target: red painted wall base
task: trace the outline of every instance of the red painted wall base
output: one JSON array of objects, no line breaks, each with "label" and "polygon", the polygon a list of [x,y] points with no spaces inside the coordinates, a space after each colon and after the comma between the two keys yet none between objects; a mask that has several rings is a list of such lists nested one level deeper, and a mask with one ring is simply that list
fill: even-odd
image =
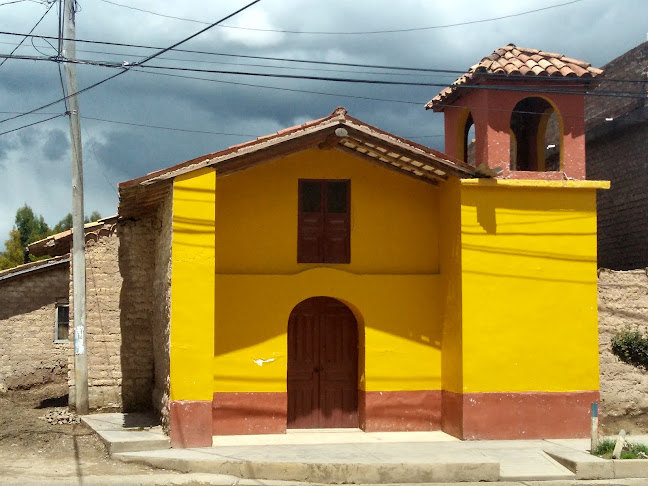
[{"label": "red painted wall base", "polygon": [[212,429],[214,435],[236,435],[285,433],[287,420],[287,394],[279,392],[275,393],[271,392],[233,392],[231,393],[214,393],[212,409],[213,418]]},{"label": "red painted wall base", "polygon": [[443,421],[442,430],[458,438],[471,440],[488,439],[525,439],[590,437],[590,404],[599,401],[599,391],[565,392],[484,393],[472,393],[460,394],[443,391],[442,398]]},{"label": "red painted wall base", "polygon": [[[367,432],[380,431],[417,431],[442,430],[458,438],[471,440],[484,439],[524,439],[589,437],[590,403],[599,401],[599,391],[591,391],[556,393],[542,392],[508,393],[472,393],[460,394],[446,391],[429,390],[425,391],[359,392],[359,426]],[[171,403],[170,426],[172,447],[207,447],[212,445],[212,435],[257,434],[285,433],[287,418],[287,393],[215,393],[212,401],[175,401]]]},{"label": "red painted wall base", "polygon": [[212,402],[208,401],[172,401],[170,405],[170,438],[172,447],[177,448],[212,447]]},{"label": "red painted wall base", "polygon": [[441,426],[441,391],[437,390],[405,391],[361,391],[359,393],[359,409],[360,427],[367,432],[384,431],[422,431],[439,430]]}]

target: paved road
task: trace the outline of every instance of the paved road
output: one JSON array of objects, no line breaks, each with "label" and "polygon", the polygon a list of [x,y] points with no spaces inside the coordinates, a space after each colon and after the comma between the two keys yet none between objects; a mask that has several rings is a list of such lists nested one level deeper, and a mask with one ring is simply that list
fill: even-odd
[{"label": "paved road", "polygon": [[[59,478],[55,479],[41,477],[37,478],[24,477],[18,478],[0,478],[0,485],[5,486],[124,486],[193,486],[205,485],[226,486],[315,486],[315,483],[307,483],[280,481],[246,480],[231,476],[197,473],[177,475],[161,472],[148,475],[104,476],[94,476]],[[644,486],[648,484],[646,479],[616,479],[614,480],[580,481],[572,480],[540,481],[504,482],[493,482],[433,483],[423,483],[415,486],[483,486],[487,485],[508,486]]]}]

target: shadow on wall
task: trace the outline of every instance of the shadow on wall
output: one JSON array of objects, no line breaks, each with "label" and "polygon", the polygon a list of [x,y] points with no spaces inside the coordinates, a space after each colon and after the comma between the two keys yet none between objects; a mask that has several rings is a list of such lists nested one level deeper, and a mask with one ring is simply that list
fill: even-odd
[{"label": "shadow on wall", "polygon": [[[68,294],[69,278],[68,264],[52,271],[44,272],[36,272],[26,275],[12,278],[0,283],[0,292],[2,296],[0,308],[0,321],[32,312],[47,306],[54,308],[58,298],[67,298]],[[56,278],[55,282],[49,281],[47,289],[43,292],[44,278]]]},{"label": "shadow on wall", "polygon": [[123,279],[120,297],[120,319],[121,343],[120,355],[122,375],[122,399],[124,412],[148,411],[152,409],[151,400],[154,378],[153,371],[154,367],[151,318],[154,305],[151,280],[154,267],[154,232],[149,222],[141,220],[120,223],[117,230],[120,242],[119,249],[119,268]]}]

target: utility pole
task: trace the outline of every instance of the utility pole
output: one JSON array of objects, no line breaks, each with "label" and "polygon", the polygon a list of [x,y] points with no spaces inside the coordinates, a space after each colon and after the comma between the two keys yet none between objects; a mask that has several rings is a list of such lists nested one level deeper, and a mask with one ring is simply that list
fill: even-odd
[{"label": "utility pole", "polygon": [[[73,228],[73,296],[74,332],[75,405],[77,413],[83,415],[88,414],[89,410],[86,341],[86,271],[85,252],[83,180],[81,138],[77,89],[76,64],[71,62],[65,62],[65,69],[67,93],[72,94],[68,100],[69,110],[72,170]],[[76,57],[75,38],[75,0],[59,0],[64,2],[63,14],[64,22],[64,38],[63,57],[68,60],[74,61]]]}]

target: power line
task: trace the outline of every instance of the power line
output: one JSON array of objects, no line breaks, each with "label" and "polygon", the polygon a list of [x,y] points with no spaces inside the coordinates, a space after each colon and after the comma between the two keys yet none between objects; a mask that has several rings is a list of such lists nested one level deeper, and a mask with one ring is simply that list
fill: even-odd
[{"label": "power line", "polygon": [[0,3],[0,6],[8,5],[18,3],[20,3],[27,0],[13,0],[15,1],[3,2],[5,3]]},{"label": "power line", "polygon": [[[157,59],[186,62],[188,61],[207,64],[230,65],[252,67],[258,67],[289,70],[338,72],[360,74],[378,74],[386,76],[421,76],[424,74],[417,74],[408,72],[404,73],[379,72],[363,71],[342,70],[334,69],[312,68],[285,66],[279,66],[264,64],[240,63],[232,63],[220,61],[213,61],[198,59],[191,59],[172,57],[161,56]],[[141,57],[134,54],[129,54],[117,52],[110,52],[87,49],[77,49],[77,52],[100,54],[128,57]],[[450,74],[436,74],[436,76],[450,76]],[[16,45],[12,43],[4,43],[0,42],[0,44]],[[37,51],[43,53],[34,46]]]},{"label": "power line", "polygon": [[[400,66],[377,65],[373,64],[348,63],[324,61],[306,60],[287,58],[247,55],[184,49],[171,49],[175,52],[240,58],[298,63],[350,67],[357,67],[381,69],[434,73],[465,74],[464,70],[441,69]],[[76,42],[94,44],[133,48],[150,49],[163,49],[160,47],[103,41],[76,39]],[[6,31],[0,31],[0,35],[22,36],[27,35]],[[32,37],[53,40],[58,38],[50,36],[32,35]]]},{"label": "power line", "polygon": [[[143,66],[144,69],[153,69],[195,72],[218,74],[243,75],[248,76],[321,81],[347,83],[371,84],[401,86],[436,87],[448,87],[448,83],[437,83],[372,79],[342,78],[286,74],[215,70],[166,66],[157,66]],[[524,87],[504,86],[464,85],[455,85],[455,89],[474,89],[508,91],[516,91],[561,94],[578,94],[586,96],[612,96],[638,98],[645,98],[647,94],[643,91],[605,91],[601,90],[595,91],[582,91],[548,88],[540,86],[528,85]],[[542,89],[532,89],[538,87]]]},{"label": "power line", "polygon": [[[140,62],[126,65],[121,64],[87,60],[65,60],[61,59],[31,56],[11,56],[12,58],[44,61],[69,62],[112,68],[118,68],[124,70],[111,77],[85,89],[90,89],[129,70],[134,67],[140,67],[147,70],[153,69],[158,70],[163,70],[244,76],[333,82],[397,86],[434,87],[448,88],[448,83],[400,81],[373,79],[345,78],[285,74],[219,70],[165,66],[142,66]],[[554,94],[562,94],[587,96],[644,99],[646,95],[645,91],[632,90],[628,91],[612,90],[580,90],[547,88],[541,85],[533,84],[527,84],[523,86],[512,86],[465,84],[452,86],[456,89],[461,90],[471,89],[480,90],[490,90]],[[575,83],[589,81],[578,78],[571,78]],[[9,120],[0,120],[1,123]],[[61,99],[52,103],[58,103]],[[7,55],[0,55],[1,58]]]},{"label": "power line", "polygon": [[166,130],[173,131],[204,134],[246,137],[257,137],[257,135],[235,133],[212,131],[185,129],[180,128],[145,124],[121,121],[85,116],[80,117],[86,119],[110,123],[132,126]]},{"label": "power line", "polygon": [[0,132],[0,135],[4,135],[13,132],[29,127],[42,123],[52,120],[56,118],[61,117],[67,115],[64,113],[60,114],[58,114],[49,118],[35,122],[26,125],[13,129],[4,132]]},{"label": "power line", "polygon": [[[277,29],[269,29],[244,27],[225,25],[218,26],[224,28],[252,31],[294,34],[317,35],[367,35],[393,33],[400,33],[441,29],[483,23],[517,17],[578,3],[584,0],[572,0],[572,1],[531,10],[497,17],[450,24],[423,27],[385,30],[367,31],[340,32],[320,31],[300,31]],[[203,24],[208,24],[207,22],[186,18],[168,15],[123,4],[108,0],[101,0],[102,2],[121,7],[146,13],[161,17],[184,21]]]},{"label": "power line", "polygon": [[245,6],[241,8],[229,15],[223,18],[216,22],[209,25],[205,28],[194,34],[176,43],[171,46],[164,49],[147,57],[143,60],[135,64],[138,65],[142,65],[147,62],[165,53],[194,38],[227,20],[235,16],[241,12],[256,4],[262,0],[254,0]]},{"label": "power line", "polygon": [[[403,66],[375,65],[368,64],[332,62],[261,56],[257,56],[184,49],[172,49],[172,51],[177,52],[229,57],[253,59],[286,62],[310,64],[368,68],[410,71],[425,73],[465,74],[466,70],[439,69],[433,68],[422,68]],[[152,49],[163,49],[159,47],[100,41],[77,39],[77,42],[135,48]],[[477,77],[511,79],[528,81],[528,77],[495,73],[483,73],[479,72],[474,74]],[[616,78],[600,78],[601,83],[622,83],[645,84],[647,80]],[[537,76],[542,82],[563,83],[573,83],[575,79],[571,77]],[[82,52],[89,52],[116,55],[133,56],[125,53],[108,53],[100,51],[78,50]],[[0,34],[19,36],[28,35],[12,32],[0,31]],[[30,35],[30,37],[46,39],[57,39],[56,37],[37,35]],[[193,62],[206,62],[208,61],[197,60]],[[283,69],[282,65],[273,67]],[[183,59],[171,59],[180,61]]]},{"label": "power line", "polygon": [[[372,68],[385,70],[397,70],[430,73],[465,74],[466,70],[423,68],[408,66],[400,66],[333,62],[262,56],[257,56],[185,49],[173,49],[171,51],[195,54],[252,59],[285,62],[322,65],[350,67]],[[151,49],[163,49],[160,47],[143,45],[81,39],[76,39],[77,42],[121,47]],[[526,79],[519,75],[511,75],[495,73],[485,73],[477,72],[475,76],[510,79]],[[646,80],[617,78],[602,78],[600,82],[639,83],[646,83]],[[547,76],[541,77],[543,82],[569,83],[573,82],[573,78]],[[55,37],[40,35],[33,35],[4,31],[0,31],[0,35],[23,36],[27,35],[36,38],[59,40]],[[108,53],[100,51],[78,50],[82,52],[89,52],[132,57],[125,53]],[[200,60],[196,62],[207,62]]]},{"label": "power line", "polygon": [[372,101],[390,102],[422,106],[425,102],[389,99],[347,94],[331,93],[309,90],[261,85],[257,84],[228,81],[184,75],[165,73],[157,71],[148,71],[137,69],[131,71],[145,74],[158,75],[179,78],[197,80],[225,84],[282,91],[309,94],[338,97],[354,99],[360,99]]},{"label": "power line", "polygon": [[[67,95],[62,98],[22,114],[11,117],[0,121],[2,123],[42,110],[62,101],[94,88],[121,75],[125,73],[129,69],[123,69],[114,75],[113,75],[76,92]],[[172,48],[176,47],[224,21],[245,10],[255,4],[262,0],[254,0],[254,1],[239,9],[235,12],[214,23],[209,27],[203,29],[197,34],[188,37],[173,45]],[[158,52],[135,64],[139,66],[148,61],[169,50],[169,47]],[[57,62],[64,61],[59,59]]]},{"label": "power line", "polygon": [[[16,51],[29,36],[38,26],[40,23],[51,9],[55,3],[51,3],[45,12],[30,31],[29,31],[28,35],[24,36],[22,40],[20,42],[13,50],[10,54],[10,56],[14,54]],[[7,61],[8,57],[7,57],[1,62],[0,63],[0,67]]]},{"label": "power line", "polygon": [[[15,58],[34,60],[46,60],[58,62],[71,62],[113,68],[118,68],[124,70],[101,82],[104,82],[113,78],[134,67],[140,67],[147,70],[153,69],[216,74],[241,75],[245,76],[322,81],[330,82],[368,84],[394,86],[439,87],[448,87],[447,83],[418,82],[371,79],[344,78],[267,73],[215,70],[161,66],[139,66],[135,63],[131,66],[124,66],[120,64],[82,60],[66,60],[29,56],[11,56]],[[540,85],[531,84],[523,87],[507,86],[461,85],[453,86],[458,89],[492,90],[552,94],[558,94],[639,99],[644,99],[646,95],[645,91],[629,90],[631,91],[605,90],[600,89],[585,91],[547,88]],[[88,90],[98,85],[98,84],[84,88]],[[11,119],[0,120],[1,124]],[[63,100],[63,98],[52,103],[53,104]],[[48,106],[33,110],[38,111]],[[582,80],[576,78],[577,82]]]}]

